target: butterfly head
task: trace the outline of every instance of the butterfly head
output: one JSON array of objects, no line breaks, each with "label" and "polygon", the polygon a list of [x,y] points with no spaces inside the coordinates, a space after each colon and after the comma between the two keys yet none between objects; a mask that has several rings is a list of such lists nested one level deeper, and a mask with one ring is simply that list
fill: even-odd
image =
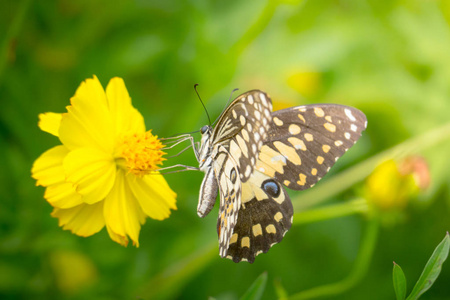
[{"label": "butterfly head", "polygon": [[212,129],[211,126],[207,125],[205,125],[200,129],[200,133],[201,131],[202,136]]},{"label": "butterfly head", "polygon": [[211,142],[212,126],[208,125],[204,125],[200,130],[201,135],[202,133],[201,143],[199,151],[199,158],[200,170],[205,171],[208,169],[212,162],[211,155],[210,157],[211,146]]}]

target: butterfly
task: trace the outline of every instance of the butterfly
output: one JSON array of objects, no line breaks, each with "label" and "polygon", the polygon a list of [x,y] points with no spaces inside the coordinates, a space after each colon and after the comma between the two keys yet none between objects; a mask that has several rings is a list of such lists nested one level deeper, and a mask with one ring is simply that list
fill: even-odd
[{"label": "butterfly", "polygon": [[216,126],[206,125],[201,128],[202,137],[199,145],[195,145],[190,137],[196,157],[199,163],[199,170],[206,172],[200,189],[197,213],[200,217],[205,217],[212,210],[219,192],[220,198],[219,215],[217,225],[220,256],[228,258],[235,262],[246,261],[252,264],[258,254],[267,252],[274,244],[279,243],[290,228],[293,220],[293,205],[284,187],[296,190],[304,190],[310,188],[326,174],[334,164],[359,138],[367,125],[365,114],[355,108],[334,104],[320,104],[292,107],[273,112],[271,99],[267,94],[259,90],[251,90],[237,97],[224,111],[218,119]]}]

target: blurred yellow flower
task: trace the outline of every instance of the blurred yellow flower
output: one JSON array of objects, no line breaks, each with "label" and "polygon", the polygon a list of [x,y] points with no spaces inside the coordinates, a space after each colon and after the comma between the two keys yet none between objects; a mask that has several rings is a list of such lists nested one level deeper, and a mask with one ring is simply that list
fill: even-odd
[{"label": "blurred yellow flower", "polygon": [[320,89],[322,80],[321,79],[321,75],[318,71],[310,69],[301,69],[291,73],[288,75],[287,82],[288,86],[295,90],[303,96],[307,98],[315,96]]},{"label": "blurred yellow flower", "polygon": [[147,216],[159,220],[169,217],[171,209],[176,209],[176,195],[170,188],[162,175],[154,171],[163,161],[162,143],[150,131],[146,131],[142,115],[134,108],[122,78],[112,78],[105,91],[96,76],[81,83],[71,101],[71,105],[66,108],[68,112],[63,114],[51,113],[40,114],[39,128],[58,137],[62,144],[46,151],[35,161],[32,170],[32,177],[37,180],[36,184],[46,187],[44,197],[54,208],[52,216],[58,218],[60,226],[78,235],[86,237],[100,231],[105,225],[112,240],[126,246],[130,237],[134,245],[139,246],[139,231]]},{"label": "blurred yellow flower", "polygon": [[388,160],[380,164],[368,178],[366,184],[366,195],[376,207],[382,210],[393,210],[405,208],[409,199],[417,196],[420,191],[426,189],[430,183],[430,180],[428,167],[424,159],[416,156],[405,159],[398,163],[393,160]]},{"label": "blurred yellow flower", "polygon": [[59,290],[65,294],[73,295],[83,290],[83,288],[87,288],[98,280],[98,271],[94,263],[90,259],[89,257],[80,252],[72,250],[58,250],[50,252],[49,257],[50,265],[55,277],[56,284]]}]

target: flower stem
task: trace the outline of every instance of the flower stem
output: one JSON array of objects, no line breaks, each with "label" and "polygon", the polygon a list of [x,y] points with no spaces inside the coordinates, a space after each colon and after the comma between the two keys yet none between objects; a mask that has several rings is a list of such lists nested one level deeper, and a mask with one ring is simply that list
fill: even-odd
[{"label": "flower stem", "polygon": [[297,225],[301,224],[310,223],[337,218],[359,213],[364,213],[368,212],[368,205],[366,199],[362,198],[357,198],[353,200],[326,206],[311,210],[300,212],[294,213],[293,225]]},{"label": "flower stem", "polygon": [[309,299],[320,297],[336,295],[344,292],[357,284],[364,276],[367,272],[375,247],[379,229],[379,223],[377,218],[372,218],[367,224],[361,244],[360,250],[357,257],[352,271],[346,278],[338,282],[317,287],[295,294],[289,297],[290,300]]}]

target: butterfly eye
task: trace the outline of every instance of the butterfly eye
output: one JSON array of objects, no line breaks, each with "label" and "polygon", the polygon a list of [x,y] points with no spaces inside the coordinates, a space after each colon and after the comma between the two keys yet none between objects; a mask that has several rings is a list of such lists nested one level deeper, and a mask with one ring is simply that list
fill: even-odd
[{"label": "butterfly eye", "polygon": [[263,188],[266,193],[275,198],[279,196],[280,194],[280,188],[278,185],[274,180],[270,179],[263,182],[261,187]]},{"label": "butterfly eye", "polygon": [[203,134],[207,131],[209,126],[207,125],[203,126],[200,130],[201,134]]}]

